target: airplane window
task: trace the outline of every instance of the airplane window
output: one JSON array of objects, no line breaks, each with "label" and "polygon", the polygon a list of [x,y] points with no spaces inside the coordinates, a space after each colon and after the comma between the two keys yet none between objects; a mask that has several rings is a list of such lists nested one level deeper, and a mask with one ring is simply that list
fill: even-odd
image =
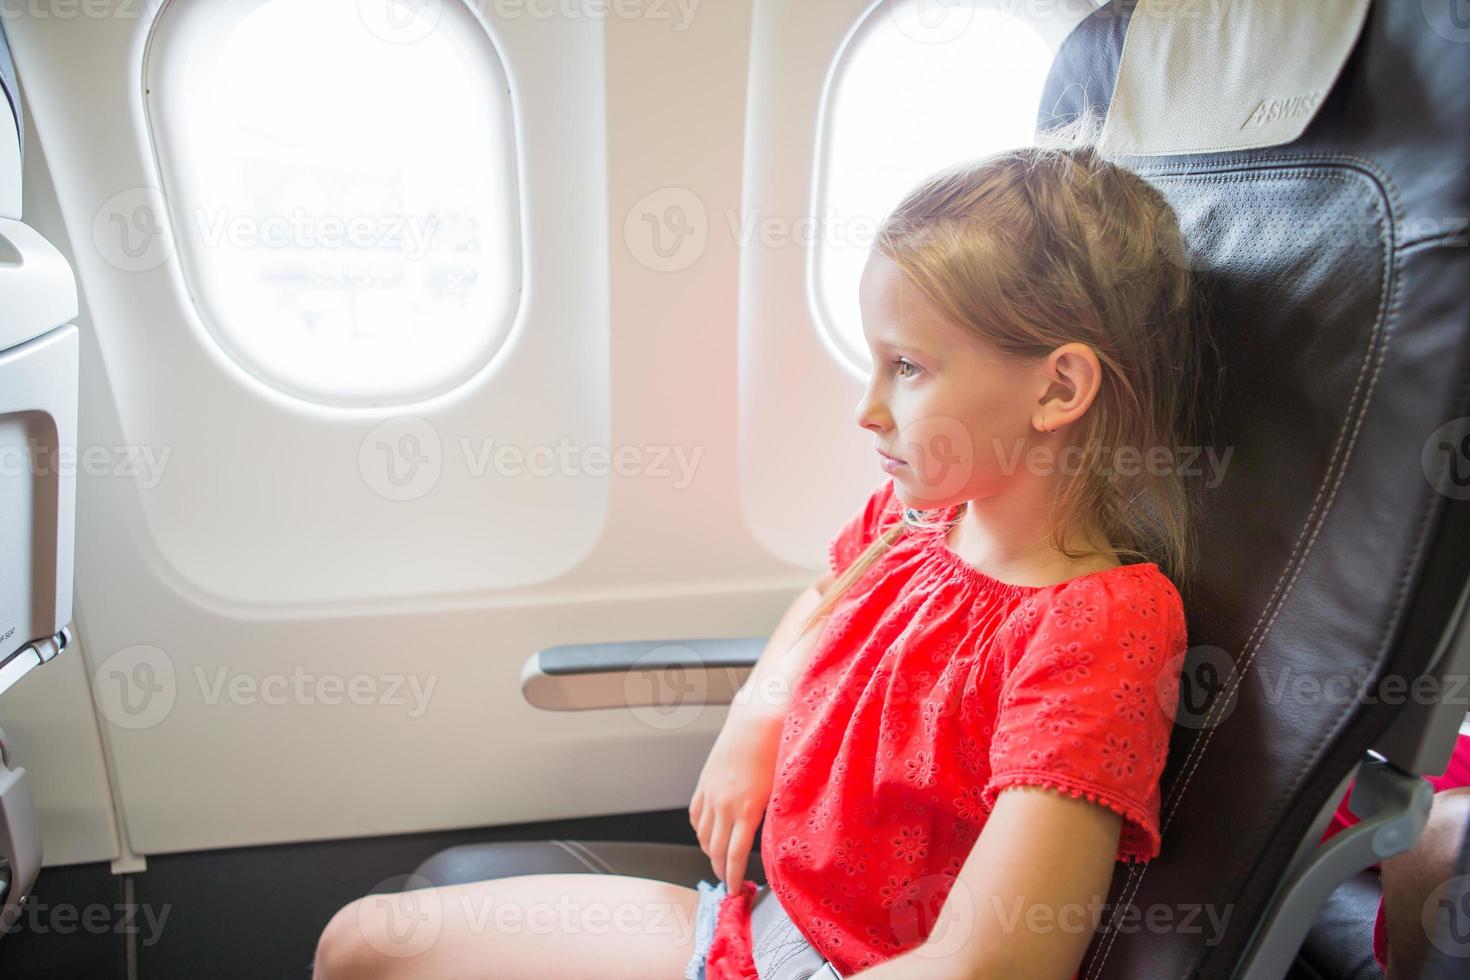
[{"label": "airplane window", "polygon": [[944,7],[915,2],[881,5],[853,32],[839,53],[825,93],[813,220],[821,236],[810,251],[808,286],[817,324],[849,364],[866,377],[872,362],[862,335],[857,296],[858,282],[879,222],[920,179],[946,166],[1006,148],[1032,144],[1038,103],[1054,52],[1022,17],[969,4]]},{"label": "airplane window", "polygon": [[490,38],[468,9],[454,3],[408,6],[402,23],[361,18],[358,5],[322,0],[229,0],[201,5],[150,52],[149,110],[182,266],[207,328],[238,363],[269,384],[309,400],[333,404],[397,404],[441,393],[480,369],[505,337],[519,304],[521,278],[513,128],[507,80]]}]

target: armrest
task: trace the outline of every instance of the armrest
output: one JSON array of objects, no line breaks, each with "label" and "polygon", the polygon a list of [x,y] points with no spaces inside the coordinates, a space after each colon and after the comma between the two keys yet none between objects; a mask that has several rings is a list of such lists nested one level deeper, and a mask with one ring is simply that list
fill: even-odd
[{"label": "armrest", "polygon": [[767,637],[640,641],[558,645],[541,650],[528,659],[522,671],[521,688],[528,703],[545,710],[588,710],[598,708],[652,707],[662,712],[687,706],[729,704],[754,667],[767,642]]}]

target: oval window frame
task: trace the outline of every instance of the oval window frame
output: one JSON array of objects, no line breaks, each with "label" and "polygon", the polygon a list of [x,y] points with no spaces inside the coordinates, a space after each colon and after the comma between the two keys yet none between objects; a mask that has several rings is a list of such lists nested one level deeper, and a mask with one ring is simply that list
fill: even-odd
[{"label": "oval window frame", "polygon": [[523,314],[527,291],[518,113],[508,67],[489,27],[464,0],[446,0],[436,6],[435,30],[447,21],[458,26],[458,42],[482,49],[483,57],[477,67],[492,76],[493,84],[486,92],[502,93],[498,129],[504,151],[501,196],[510,227],[505,232],[510,289],[488,301],[487,329],[472,351],[421,385],[348,392],[302,386],[281,375],[234,341],[228,315],[216,309],[198,253],[204,249],[190,223],[181,219],[181,211],[198,198],[196,182],[183,156],[188,147],[174,135],[186,113],[172,93],[181,87],[173,83],[187,74],[191,48],[212,35],[221,44],[246,16],[274,0],[235,0],[211,5],[190,0],[165,0],[149,28],[141,61],[143,120],[159,186],[156,194],[166,215],[178,272],[199,332],[234,367],[269,389],[318,408],[341,409],[402,408],[447,396],[487,371],[503,351]]},{"label": "oval window frame", "polygon": [[[840,325],[840,319],[829,309],[821,284],[823,247],[825,223],[821,217],[827,202],[828,186],[824,178],[827,163],[831,159],[837,89],[861,38],[885,12],[892,16],[895,0],[875,0],[854,22],[839,43],[824,78],[818,103],[817,134],[812,160],[809,220],[816,231],[816,243],[808,249],[803,278],[809,316],[822,344],[842,367],[858,379],[866,382],[872,369],[868,352],[851,344]],[[1027,25],[1050,50],[1054,64],[1060,38],[1053,39],[1027,20]],[[971,16],[978,8],[1001,15],[1001,9],[988,6],[967,8]],[[924,0],[899,0],[914,7]]]}]

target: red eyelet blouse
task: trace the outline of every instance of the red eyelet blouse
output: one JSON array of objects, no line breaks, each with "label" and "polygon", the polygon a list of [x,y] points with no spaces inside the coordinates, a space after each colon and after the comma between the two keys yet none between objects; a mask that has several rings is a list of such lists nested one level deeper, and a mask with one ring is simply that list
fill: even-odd
[{"label": "red eyelet blouse", "polygon": [[[943,529],[906,531],[840,600],[812,651],[784,720],[773,787],[762,830],[761,858],[768,883],[805,938],[845,976],[860,972],[922,943],[933,920],[918,911],[939,908],[984,826],[999,791],[1017,784],[1043,785],[1096,802],[1124,816],[1117,860],[1146,862],[1159,854],[1160,783],[1177,701],[1179,673],[1187,643],[1182,600],[1155,563],[1120,566],[1040,588],[1003,583],[971,567],[947,546]],[[757,888],[750,880],[722,901],[707,961],[707,980],[754,978],[749,913]],[[889,479],[829,543],[831,566],[838,574],[903,511]],[[927,517],[952,520],[959,506]]]}]

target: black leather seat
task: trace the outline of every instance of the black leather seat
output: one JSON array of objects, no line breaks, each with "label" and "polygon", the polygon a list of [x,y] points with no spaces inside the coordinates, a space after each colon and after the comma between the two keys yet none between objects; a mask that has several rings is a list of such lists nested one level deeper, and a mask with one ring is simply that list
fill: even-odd
[{"label": "black leather seat", "polygon": [[1372,941],[1374,924],[1381,893],[1378,872],[1370,868],[1359,872],[1338,887],[1320,910],[1298,955],[1293,977],[1302,980],[1382,980],[1383,975],[1374,959]]},{"label": "black leather seat", "polygon": [[[1386,677],[1416,679],[1435,668],[1442,641],[1456,629],[1470,571],[1470,501],[1434,482],[1452,466],[1433,434],[1470,414],[1470,255],[1462,222],[1470,210],[1470,63],[1463,44],[1432,23],[1428,4],[1379,2],[1372,3],[1360,37],[1303,133],[1288,143],[1260,148],[1126,158],[1177,210],[1202,282],[1223,365],[1212,447],[1234,451],[1223,479],[1207,493],[1200,542],[1205,568],[1184,593],[1193,655],[1184,670],[1194,724],[1176,726],[1162,783],[1164,831],[1162,855],[1146,865],[1116,865],[1104,918],[1081,966],[1086,980],[1232,977],[1271,924],[1287,873],[1308,867],[1303,848],[1371,747],[1414,774],[1423,711],[1400,700],[1280,696],[1271,685],[1281,679],[1353,677],[1369,690]],[[691,883],[709,872],[703,854],[588,843],[529,852],[520,844],[461,849],[453,860],[434,858],[421,870],[433,881],[494,876],[508,868],[616,870]],[[1118,73],[1132,3],[1112,1],[1088,16],[1063,43],[1044,94],[1042,128],[1064,122],[1087,106],[1106,112]],[[1299,909],[1275,935],[1307,936],[1296,966],[1339,980],[1372,974],[1371,935],[1377,884],[1366,871],[1341,884],[1320,912]],[[1217,936],[1200,929],[1139,927],[1151,910],[1229,913]],[[1260,975],[1285,973],[1295,946],[1289,945]]]}]

